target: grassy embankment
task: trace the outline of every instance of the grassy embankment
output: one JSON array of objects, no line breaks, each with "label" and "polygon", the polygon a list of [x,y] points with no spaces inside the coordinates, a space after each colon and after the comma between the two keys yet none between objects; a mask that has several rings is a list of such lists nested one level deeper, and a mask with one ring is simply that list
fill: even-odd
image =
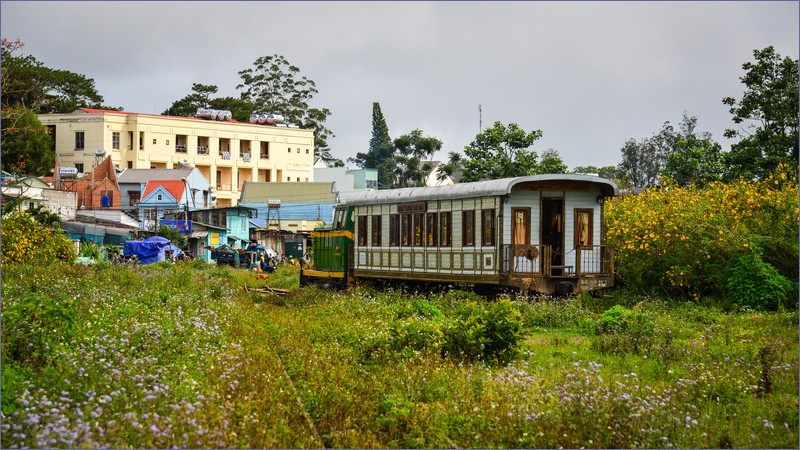
[{"label": "grassy embankment", "polygon": [[[284,266],[268,280],[269,286],[294,290],[285,298],[244,291],[243,286],[260,287],[265,283],[247,271],[194,264],[134,266],[10,265],[3,269],[2,447],[17,447],[322,447],[599,447],[792,448],[798,444],[798,311],[770,313],[725,312],[713,306],[612,292],[614,299],[535,300],[491,303],[462,291],[425,295],[357,288],[345,293],[297,288],[297,270]],[[517,352],[488,353],[488,349],[499,344]],[[615,303],[625,306],[606,313]]]}]

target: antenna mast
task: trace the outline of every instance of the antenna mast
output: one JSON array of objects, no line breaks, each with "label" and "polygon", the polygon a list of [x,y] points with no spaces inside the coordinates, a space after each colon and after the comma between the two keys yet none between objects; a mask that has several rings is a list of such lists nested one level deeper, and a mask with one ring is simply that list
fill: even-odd
[{"label": "antenna mast", "polygon": [[479,117],[479,133],[482,132],[482,105],[480,104],[478,105]]}]

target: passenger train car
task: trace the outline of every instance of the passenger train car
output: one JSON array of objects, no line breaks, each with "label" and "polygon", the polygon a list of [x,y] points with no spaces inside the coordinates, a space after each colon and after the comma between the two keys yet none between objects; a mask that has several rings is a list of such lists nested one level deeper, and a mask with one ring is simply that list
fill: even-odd
[{"label": "passenger train car", "polygon": [[618,188],[612,181],[594,176],[573,174],[547,174],[458,184],[445,186],[369,191],[350,194],[336,207],[333,224],[313,230],[313,262],[301,270],[301,286],[313,283],[329,286],[344,287],[357,280],[396,280],[474,285],[479,291],[491,288],[514,288],[524,294],[530,292],[564,295],[608,288],[614,284],[613,248],[602,243],[603,200],[618,194]]}]

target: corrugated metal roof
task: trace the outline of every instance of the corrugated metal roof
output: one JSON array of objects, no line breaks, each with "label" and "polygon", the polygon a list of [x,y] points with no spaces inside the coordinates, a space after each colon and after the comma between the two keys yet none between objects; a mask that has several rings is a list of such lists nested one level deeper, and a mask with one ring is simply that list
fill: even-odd
[{"label": "corrugated metal roof", "polygon": [[[280,208],[279,215],[280,220],[321,220],[327,223],[332,221],[335,205],[334,201],[329,203],[283,203]],[[256,208],[258,212],[257,217],[259,225],[268,218],[268,209],[265,203],[248,203],[240,205]],[[256,220],[256,218],[250,220]]]},{"label": "corrugated metal roof", "polygon": [[245,182],[242,191],[239,203],[246,204],[265,204],[272,199],[276,199],[284,203],[335,203],[337,195],[334,191],[334,182]]},{"label": "corrugated metal roof", "polygon": [[340,201],[349,205],[368,205],[375,204],[463,198],[503,195],[510,193],[517,185],[525,183],[534,185],[538,182],[559,181],[581,181],[599,184],[605,196],[614,196],[618,194],[618,188],[614,182],[603,178],[593,176],[574,174],[545,174],[538,175],[473,182],[442,186],[395,189],[385,190],[349,192],[340,194]]},{"label": "corrugated metal roof", "polygon": [[146,183],[151,180],[180,180],[189,177],[193,169],[125,169],[122,173],[117,176],[118,183]]}]

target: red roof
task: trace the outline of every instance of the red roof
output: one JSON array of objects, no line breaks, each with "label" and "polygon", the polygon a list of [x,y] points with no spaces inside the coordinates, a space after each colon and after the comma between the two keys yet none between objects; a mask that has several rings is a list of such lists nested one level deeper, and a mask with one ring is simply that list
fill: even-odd
[{"label": "red roof", "polygon": [[[164,115],[158,114],[153,114],[132,112],[112,110],[108,110],[87,108],[78,108],[82,111],[89,113],[121,114],[122,115],[137,115],[148,116],[165,117],[187,119],[192,120],[207,121],[212,122],[209,120],[201,119],[193,117],[179,116]],[[234,119],[231,119],[225,122],[234,123],[243,123],[245,122],[240,122]]]},{"label": "red roof", "polygon": [[176,201],[180,203],[184,193],[186,190],[186,183],[181,180],[150,180],[146,185],[145,189],[140,198],[145,198],[158,188],[160,186],[162,187],[174,197],[175,197]]}]

